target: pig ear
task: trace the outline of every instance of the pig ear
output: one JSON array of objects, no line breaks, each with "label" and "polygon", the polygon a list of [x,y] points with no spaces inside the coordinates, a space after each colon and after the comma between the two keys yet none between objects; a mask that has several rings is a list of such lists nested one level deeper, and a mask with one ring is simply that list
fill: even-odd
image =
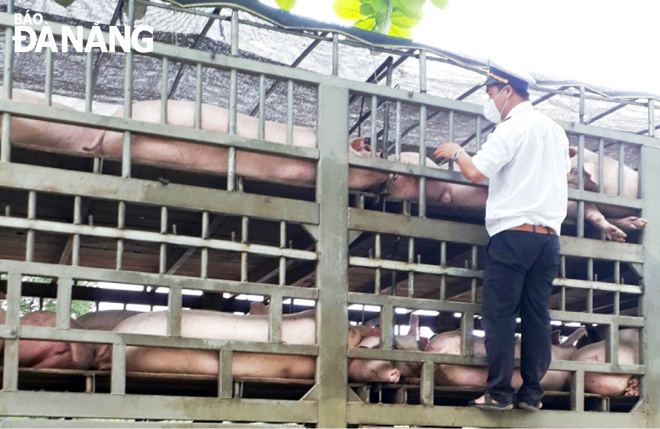
[{"label": "pig ear", "polygon": [[417,315],[415,314],[411,314],[410,321],[409,320],[410,329],[410,333],[412,333],[416,335],[419,325],[419,319]]},{"label": "pig ear", "polygon": [[585,163],[583,167],[584,167],[584,171],[585,187],[587,189],[596,189],[598,186],[598,170],[596,165],[592,163]]},{"label": "pig ear", "polygon": [[569,155],[571,158],[577,155],[578,151],[578,148],[574,146],[569,146]]},{"label": "pig ear", "polygon": [[248,314],[251,315],[267,315],[268,313],[268,308],[261,302],[253,302],[251,305],[250,310]]},{"label": "pig ear", "polygon": [[356,138],[350,141],[349,145],[355,150],[358,151],[364,146],[364,138],[359,137],[361,138]]}]

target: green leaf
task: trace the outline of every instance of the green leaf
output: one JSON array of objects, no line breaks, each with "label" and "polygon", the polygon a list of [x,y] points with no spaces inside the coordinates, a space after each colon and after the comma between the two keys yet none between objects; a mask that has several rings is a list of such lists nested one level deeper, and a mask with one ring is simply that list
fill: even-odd
[{"label": "green leaf", "polygon": [[412,38],[412,34],[410,30],[407,28],[402,28],[395,25],[393,25],[387,35],[400,38],[410,39]]},{"label": "green leaf", "polygon": [[401,28],[410,29],[416,25],[421,21],[416,17],[410,16],[405,14],[397,8],[393,13],[391,19],[393,25]]},{"label": "green leaf", "polygon": [[410,11],[414,11],[421,10],[426,1],[427,0],[393,0],[393,7],[398,9]]},{"label": "green leaf", "polygon": [[362,19],[358,21],[354,24],[354,27],[357,28],[369,31],[372,29],[375,23],[375,19],[373,18],[365,18],[367,19]]},{"label": "green leaf", "polygon": [[361,15],[366,16],[370,16],[375,14],[376,12],[373,8],[371,4],[367,3],[365,3],[360,6],[359,11]]},{"label": "green leaf", "polygon": [[449,0],[430,0],[432,4],[433,4],[437,7],[443,9],[447,7],[449,2]]},{"label": "green leaf", "polygon": [[340,19],[353,21],[358,20],[363,18],[363,16],[360,12],[360,8],[361,4],[359,0],[335,0],[333,4],[333,8],[336,14]]},{"label": "green leaf", "polygon": [[288,11],[290,11],[295,5],[297,0],[276,0],[277,5],[283,10]]},{"label": "green leaf", "polygon": [[388,0],[371,0],[370,3],[373,9],[377,12],[385,9],[388,5]]}]

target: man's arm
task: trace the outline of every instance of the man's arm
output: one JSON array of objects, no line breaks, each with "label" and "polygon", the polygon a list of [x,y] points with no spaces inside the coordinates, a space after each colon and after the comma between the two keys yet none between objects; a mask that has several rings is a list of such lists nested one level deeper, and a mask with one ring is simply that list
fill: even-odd
[{"label": "man's arm", "polygon": [[[458,157],[456,161],[460,168],[462,173],[467,179],[473,183],[480,183],[486,181],[487,177],[480,172],[474,164],[470,155],[463,151]],[[442,158],[451,159],[454,154],[455,153],[464,149],[456,143],[448,142],[449,143],[444,143],[439,146],[434,153],[434,158]]]}]

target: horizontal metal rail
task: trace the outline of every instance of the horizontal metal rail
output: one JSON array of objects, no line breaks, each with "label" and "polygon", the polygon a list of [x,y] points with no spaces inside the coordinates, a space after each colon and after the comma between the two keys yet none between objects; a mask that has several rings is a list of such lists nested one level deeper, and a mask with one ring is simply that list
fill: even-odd
[{"label": "horizontal metal rail", "polygon": [[[466,244],[486,246],[488,242],[488,234],[483,226],[433,219],[427,219],[390,213],[386,213],[354,208],[349,208],[349,229],[353,230],[395,235]],[[560,239],[562,255],[580,257],[636,263],[644,263],[643,246],[639,244],[611,242],[563,236]]]},{"label": "horizontal metal rail", "polygon": [[176,275],[144,273],[107,269],[60,265],[41,263],[0,260],[0,272],[9,272],[35,276],[72,278],[78,280],[99,281],[143,285],[148,285],[156,287],[177,287],[212,292],[223,292],[235,294],[255,294],[259,295],[276,296],[283,298],[296,298],[314,300],[318,300],[318,288],[306,288],[224,280],[180,276]]},{"label": "horizontal metal rail", "polygon": [[238,150],[269,154],[275,156],[314,161],[318,160],[318,149],[275,143],[205,130],[158,123],[145,122],[132,119],[119,118],[69,110],[61,109],[54,107],[24,103],[8,100],[0,100],[0,112],[5,112],[17,116],[82,126],[90,128],[100,128],[119,132],[124,131],[130,131],[134,133],[184,141],[210,146],[234,147]]},{"label": "horizontal metal rail", "polygon": [[[373,349],[363,348],[352,348],[348,350],[348,357],[356,359],[385,360],[404,362],[431,362],[435,364],[444,364],[474,366],[487,366],[487,356],[461,355],[433,353],[418,351]],[[550,366],[549,370],[568,371],[575,371],[582,370],[588,372],[641,375],[645,375],[645,369],[644,365],[623,365],[604,363],[580,362],[575,361],[553,360]],[[515,363],[518,368],[520,364],[519,359],[515,359]]]},{"label": "horizontal metal rail", "polygon": [[443,267],[436,265],[398,261],[383,259],[377,259],[362,257],[356,257],[354,256],[349,258],[350,265],[355,267],[374,268],[379,268],[388,270],[405,271],[410,271],[418,273],[427,274],[445,275],[457,277],[478,278],[483,277],[483,270],[478,270],[450,267]]},{"label": "horizontal metal rail", "polygon": [[117,200],[129,203],[150,204],[217,213],[312,224],[319,224],[319,209],[316,203],[241,193],[239,194],[216,189],[210,189],[170,183],[166,185],[158,182],[132,178],[128,180],[118,177],[81,172],[68,171],[45,167],[38,167],[13,163],[0,163],[0,187],[77,196],[99,199]]},{"label": "horizontal metal rail", "polygon": [[599,428],[646,427],[646,415],[642,413],[615,413],[595,412],[557,411],[545,410],[540,413],[532,413],[516,410],[503,413],[476,412],[472,409],[467,407],[445,406],[427,407],[391,404],[370,404],[348,403],[348,424],[358,424],[391,426],[395,425],[428,426],[491,427],[519,427],[523,428],[540,427],[548,427],[583,428],[592,427]]},{"label": "horizontal metal rail", "polygon": [[262,342],[248,342],[207,338],[173,337],[175,336],[122,333],[110,331],[105,331],[70,329],[64,330],[46,327],[0,325],[0,338],[28,340],[35,339],[51,341],[114,344],[123,344],[127,346],[162,347],[181,349],[212,350],[231,350],[235,352],[281,354],[307,356],[318,356],[318,345],[308,345]]},{"label": "horizontal metal rail", "polygon": [[121,239],[154,243],[164,243],[193,248],[204,248],[276,257],[283,257],[294,259],[312,261],[317,260],[317,254],[309,251],[254,244],[236,242],[232,241],[167,234],[109,227],[79,225],[41,220],[33,220],[0,216],[0,227],[29,230],[68,235],[77,235],[102,238]]},{"label": "horizontal metal rail", "polygon": [[42,392],[3,392],[0,396],[0,409],[6,410],[16,416],[33,417],[59,417],[102,418],[216,421],[220,419],[228,421],[258,421],[316,423],[318,414],[318,403],[314,401],[301,401],[242,399],[230,399],[172,396],[123,395],[93,395],[86,393]]}]

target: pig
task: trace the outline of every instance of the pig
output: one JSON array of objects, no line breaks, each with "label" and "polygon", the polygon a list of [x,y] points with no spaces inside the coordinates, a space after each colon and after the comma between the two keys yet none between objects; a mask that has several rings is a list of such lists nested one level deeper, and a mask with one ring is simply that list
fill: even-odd
[{"label": "pig", "polygon": [[[268,341],[268,317],[261,315],[239,316],[231,314],[202,310],[189,310],[182,314],[181,333],[183,337],[262,342]],[[179,373],[214,375],[218,373],[218,351],[136,347],[130,346],[126,348],[126,358],[127,370],[132,371]],[[232,375],[236,377],[298,378],[305,379],[313,378],[315,373],[315,358],[308,356],[279,355],[235,352],[232,358]],[[166,335],[167,312],[155,312],[136,315],[120,323],[113,331],[119,332],[156,335]],[[316,330],[315,318],[311,317],[293,318],[283,318],[282,329],[282,342],[292,344],[315,344]],[[377,366],[366,361],[362,364],[355,364],[349,368],[349,378],[354,381],[398,381],[398,370],[387,373],[384,365]],[[369,346],[372,342],[362,343],[366,338],[373,337],[376,332],[373,328],[365,327],[358,329],[351,327],[348,333],[348,347]],[[108,369],[111,364],[111,355],[110,346],[106,345],[103,357],[99,362],[99,369]],[[373,380],[377,375],[388,376],[388,380]]]},{"label": "pig", "polygon": [[[438,364],[435,368],[434,378],[437,385],[486,388],[488,373],[487,368],[458,365]],[[459,331],[443,332],[433,337],[425,348],[425,352],[457,355],[461,354],[461,335]],[[586,329],[580,328],[573,333],[559,346],[552,346],[552,360],[570,360],[576,351],[575,344],[582,336],[586,335]],[[545,390],[563,390],[568,382],[571,373],[563,371],[548,371],[541,381],[541,387]],[[475,356],[486,356],[484,337],[476,337],[473,340]],[[512,380],[512,388],[517,389],[523,384],[519,369],[515,369]],[[521,342],[517,336],[515,347],[515,356],[519,359]]]},{"label": "pig", "polygon": [[[409,332],[405,335],[397,335],[394,339],[394,347],[399,350],[418,351],[420,350],[420,345],[418,341],[417,334],[419,326],[419,319],[417,315],[411,313],[409,324]],[[406,362],[398,361],[395,365],[399,370],[402,377],[409,378],[418,378],[420,375],[421,364],[416,362]]]},{"label": "pig", "polygon": [[[593,393],[605,396],[639,396],[639,391],[638,380],[636,376],[623,374],[605,374],[601,373],[585,372],[585,392],[589,393]],[[619,359],[618,363],[622,365],[630,365],[639,364],[639,332],[635,329],[624,329],[619,332],[619,347],[618,351]],[[570,360],[582,362],[593,362],[604,363],[606,359],[606,341],[602,341],[585,346],[577,350]]]},{"label": "pig", "polygon": [[[316,308],[312,308],[307,310],[306,310],[295,313],[285,314],[282,315],[283,319],[288,320],[296,319],[301,318],[315,318],[316,314]],[[255,315],[266,316],[269,314],[269,310],[267,306],[262,302],[252,302],[248,315]]]},{"label": "pig", "polygon": [[[218,146],[209,146],[145,135],[133,135],[132,140],[132,159],[138,162],[159,165],[168,165],[182,168],[226,174],[228,167],[228,149]],[[306,161],[282,158],[253,152],[236,151],[236,174],[250,178],[289,183],[309,184],[314,182],[316,173],[315,164]],[[100,131],[92,144],[85,147],[89,152],[101,156],[117,159],[121,157],[123,137],[123,133],[108,131]],[[203,103],[201,118],[201,129],[224,134],[228,133],[229,114],[227,109]],[[183,127],[194,128],[195,103],[189,101],[169,100],[167,124]],[[351,169],[349,173],[349,187],[353,189],[365,189],[385,182],[389,178],[387,174],[360,169]],[[160,99],[134,103],[132,107],[132,119],[154,123],[160,122]],[[258,138],[258,119],[240,113],[237,118],[236,134],[241,137],[254,139]],[[316,129],[296,126],[293,129],[293,146],[312,148],[317,147]],[[265,140],[286,145],[287,135],[287,125],[267,121],[265,125]],[[349,151],[352,156],[366,155],[369,148],[362,139],[355,139],[350,142]],[[116,111],[112,116],[122,118],[125,112],[123,108]]]},{"label": "pig", "polygon": [[[624,242],[627,236],[624,231],[636,230],[646,228],[648,220],[637,216],[634,210],[611,206],[599,206],[589,203],[585,203],[585,218],[597,228],[603,232],[607,240]],[[584,168],[583,172],[584,186],[586,190],[598,192],[599,164],[598,154],[584,149]],[[619,169],[619,161],[606,157],[603,161],[603,192],[608,195],[618,195],[619,191],[618,173]],[[627,166],[624,166],[624,186],[622,196],[629,198],[638,198],[639,177],[638,172]],[[569,150],[572,166],[568,180],[570,188],[578,188],[577,155],[578,149],[570,146]],[[578,203],[574,201],[569,201],[568,208],[568,216],[575,218],[578,210]]]},{"label": "pig", "polygon": [[[51,341],[31,340],[19,340],[19,367],[66,369],[89,369],[92,364],[94,353],[94,345],[87,343],[71,343]],[[32,326],[55,327],[56,321],[56,313],[49,311],[36,311],[24,315],[20,320],[20,326]],[[70,326],[73,330],[82,328],[75,320],[71,320]]]},{"label": "pig", "polygon": [[[380,360],[350,359],[348,365],[349,380],[359,382],[382,381],[392,383],[398,383],[401,375],[400,370],[387,361]],[[371,335],[364,337],[357,346],[359,348],[379,348],[381,341],[380,334],[376,335]]]},{"label": "pig", "polygon": [[[83,150],[83,147],[93,143],[98,133],[96,129],[60,123],[49,122],[13,116],[11,120],[10,142],[17,146],[45,151],[90,156],[90,152]],[[30,92],[12,89],[12,99],[17,102],[39,105],[44,105],[44,99]],[[52,106],[59,109],[71,111],[69,107],[53,102]],[[4,98],[4,88],[0,86],[0,97]]]}]

